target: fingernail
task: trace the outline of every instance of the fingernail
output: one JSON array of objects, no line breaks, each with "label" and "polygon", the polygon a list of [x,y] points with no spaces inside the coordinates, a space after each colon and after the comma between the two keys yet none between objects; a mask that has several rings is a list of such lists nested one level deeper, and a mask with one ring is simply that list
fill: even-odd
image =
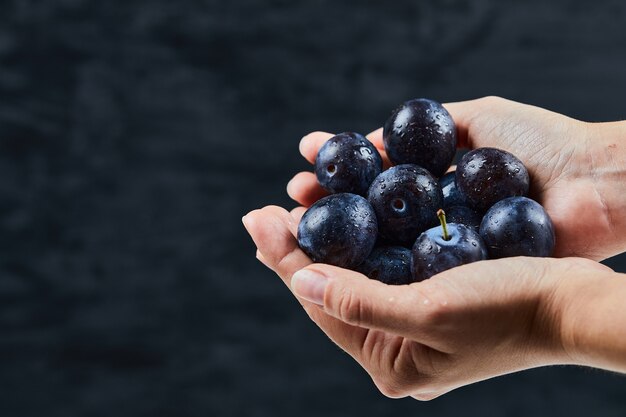
[{"label": "fingernail", "polygon": [[293,195],[291,191],[293,179],[287,183],[286,189],[287,193],[291,198]]},{"label": "fingernail", "polygon": [[324,294],[328,279],[327,277],[317,272],[310,270],[304,269],[299,271],[298,271],[292,276],[291,285],[292,291],[298,296],[317,305],[324,305]]},{"label": "fingernail", "polygon": [[299,151],[302,155],[303,151],[303,146],[305,141],[310,134],[306,134],[308,135],[303,136],[300,141],[299,144]]},{"label": "fingernail", "polygon": [[259,250],[257,249],[256,253],[255,257],[256,255],[257,260],[259,260],[263,265],[267,266],[267,262],[266,260]]},{"label": "fingernail", "polygon": [[241,220],[245,228],[248,229],[247,220],[248,222],[247,215],[246,215],[242,217]]}]

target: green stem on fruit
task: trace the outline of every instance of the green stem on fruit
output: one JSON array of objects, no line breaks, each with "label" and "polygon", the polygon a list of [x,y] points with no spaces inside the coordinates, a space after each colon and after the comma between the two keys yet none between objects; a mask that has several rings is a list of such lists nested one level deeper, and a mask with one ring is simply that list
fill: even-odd
[{"label": "green stem on fruit", "polygon": [[447,241],[451,239],[448,233],[446,220],[445,213],[443,209],[439,209],[437,212],[437,217],[438,217],[442,227],[443,235],[443,239]]}]

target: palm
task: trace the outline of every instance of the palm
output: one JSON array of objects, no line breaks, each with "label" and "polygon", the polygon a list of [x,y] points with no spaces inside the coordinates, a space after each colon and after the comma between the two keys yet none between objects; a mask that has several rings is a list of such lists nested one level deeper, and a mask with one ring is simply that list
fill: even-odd
[{"label": "palm", "polygon": [[586,132],[582,123],[559,114],[538,108],[497,98],[484,99],[482,111],[471,116],[463,114],[466,109],[455,103],[448,105],[452,114],[461,113],[461,119],[468,119],[461,132],[462,144],[472,148],[490,146],[508,150],[522,160],[529,170],[532,179],[531,196],[539,201],[544,206],[554,222],[557,238],[555,253],[556,257],[575,256],[598,260],[611,256],[611,252],[602,250],[611,232],[601,197],[594,183],[581,174],[592,172],[591,159],[588,154]]}]

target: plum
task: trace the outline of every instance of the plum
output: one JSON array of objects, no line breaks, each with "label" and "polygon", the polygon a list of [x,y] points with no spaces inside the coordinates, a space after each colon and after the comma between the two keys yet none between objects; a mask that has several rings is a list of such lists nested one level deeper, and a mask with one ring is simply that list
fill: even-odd
[{"label": "plum", "polygon": [[376,216],[372,207],[366,199],[358,195],[347,193],[340,193],[324,197],[311,206],[303,215],[298,227],[297,239],[300,247],[314,262],[325,263],[345,268],[353,269],[363,262],[371,252],[376,242],[378,230]]},{"label": "plum", "polygon": [[408,101],[395,109],[385,123],[383,129],[383,141],[385,149],[390,160],[394,165],[405,164],[416,164],[426,169],[436,177],[442,176],[450,166],[456,153],[457,135],[455,123],[449,113],[440,103],[429,99],[420,98]]},{"label": "plum", "polygon": [[553,224],[549,216],[540,204],[526,197],[517,196],[507,198],[498,202],[487,211],[480,225],[480,234],[485,242],[491,258],[499,258],[519,256],[548,257],[552,254],[555,244],[555,233]]},{"label": "plum", "polygon": [[319,150],[315,162],[315,171],[318,182],[323,188],[332,193],[352,193],[365,196],[371,183],[382,172],[382,159],[378,151],[373,144],[360,134],[351,132],[344,132],[329,139]]},{"label": "plum", "polygon": [[438,182],[427,170],[416,165],[402,164],[391,168],[381,173],[374,181],[370,187],[367,197],[376,214],[380,238],[388,243],[404,246],[411,246],[418,235],[423,231],[437,223],[436,213],[442,203],[442,197]]}]

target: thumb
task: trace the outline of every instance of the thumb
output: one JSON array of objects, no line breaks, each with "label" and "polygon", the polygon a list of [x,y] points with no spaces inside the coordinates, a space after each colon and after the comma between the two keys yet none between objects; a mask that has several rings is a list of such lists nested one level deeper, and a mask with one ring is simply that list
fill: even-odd
[{"label": "thumb", "polygon": [[472,137],[470,131],[472,131],[472,125],[476,126],[482,116],[487,115],[492,118],[494,117],[494,110],[500,111],[509,101],[498,97],[484,97],[482,98],[459,102],[445,103],[444,106],[452,117],[457,128],[457,148],[480,147],[471,141],[476,141],[477,137]]},{"label": "thumb", "polygon": [[414,308],[417,304],[418,293],[409,286],[394,286],[370,279],[360,273],[324,264],[312,264],[300,270],[293,275],[291,283],[292,291],[298,296],[322,307],[326,313],[348,324],[360,327],[391,331],[395,333],[403,333],[411,328],[410,318],[415,313]]}]

